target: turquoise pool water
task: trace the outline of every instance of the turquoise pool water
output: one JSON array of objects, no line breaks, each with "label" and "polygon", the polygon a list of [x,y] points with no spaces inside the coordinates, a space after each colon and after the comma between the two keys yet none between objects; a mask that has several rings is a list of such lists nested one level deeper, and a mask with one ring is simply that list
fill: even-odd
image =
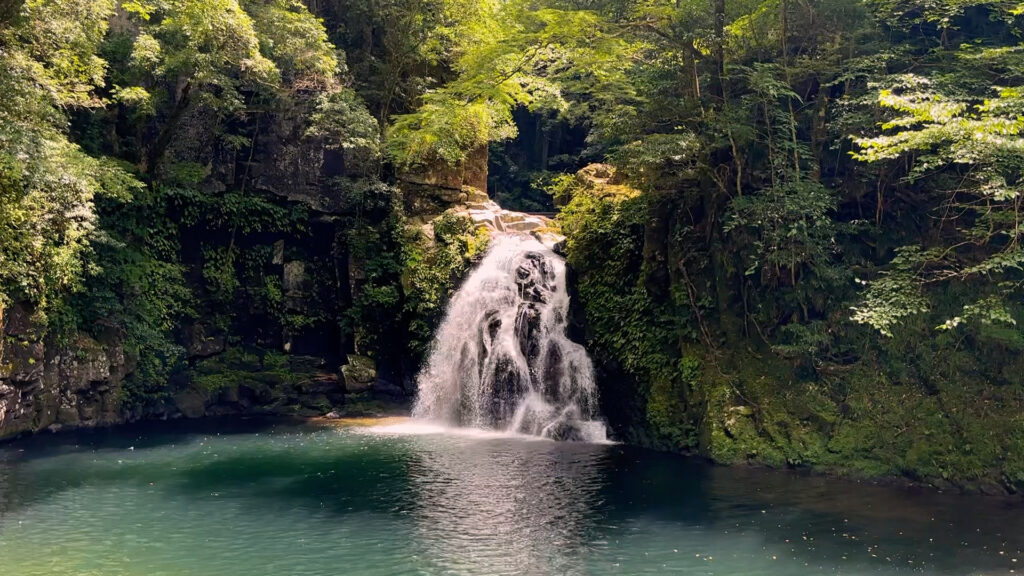
[{"label": "turquoise pool water", "polygon": [[208,422],[34,438],[0,446],[0,575],[198,576],[317,575],[519,575],[691,574],[746,575],[865,574],[1007,574],[1024,572],[1024,518],[1019,503],[864,485],[762,470],[714,468],[699,461],[615,445],[586,445],[472,434],[445,434],[407,427],[386,430],[277,424]]}]

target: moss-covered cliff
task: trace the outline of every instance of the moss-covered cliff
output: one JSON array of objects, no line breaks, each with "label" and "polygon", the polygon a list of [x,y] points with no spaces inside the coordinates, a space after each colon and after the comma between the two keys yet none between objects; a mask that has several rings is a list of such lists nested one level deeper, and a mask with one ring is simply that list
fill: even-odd
[{"label": "moss-covered cliff", "polygon": [[[901,476],[937,486],[989,493],[1024,491],[1024,372],[1019,333],[982,329],[965,334],[935,333],[936,320],[919,319],[884,339],[847,319],[843,308],[834,311],[835,322],[808,325],[801,341],[779,339],[770,344],[735,289],[716,290],[713,267],[685,241],[690,221],[685,211],[663,219],[673,208],[616,182],[609,167],[591,166],[570,184],[572,198],[562,213],[570,265],[574,268],[592,352],[600,368],[605,412],[622,439],[664,449],[698,453],[724,464],[751,462],[776,467],[805,467],[863,477]],[[722,259],[716,249],[703,252]]]}]

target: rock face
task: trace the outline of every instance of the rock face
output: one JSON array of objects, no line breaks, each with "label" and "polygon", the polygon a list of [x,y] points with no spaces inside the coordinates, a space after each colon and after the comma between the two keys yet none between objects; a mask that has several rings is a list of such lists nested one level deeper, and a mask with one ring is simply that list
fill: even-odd
[{"label": "rock face", "polygon": [[189,356],[195,358],[206,358],[220,353],[224,351],[226,346],[226,339],[224,335],[220,334],[213,334],[210,329],[202,324],[197,323],[187,327],[185,335],[186,346],[186,350]]},{"label": "rock face", "polygon": [[485,193],[474,191],[467,202],[454,207],[455,211],[470,218],[475,225],[484,227],[493,233],[521,233],[530,235],[555,252],[561,254],[564,250],[565,237],[559,233],[553,220],[547,216],[510,211],[502,208],[496,203],[489,199]]},{"label": "rock face", "polygon": [[322,358],[285,354],[281,352],[228,346],[222,335],[210,335],[208,328],[198,323],[182,331],[190,366],[174,374],[167,384],[168,398],[143,406],[126,405],[124,381],[135,369],[133,356],[126,354],[116,336],[93,338],[78,334],[58,346],[42,337],[43,332],[26,307],[15,305],[0,316],[0,440],[45,430],[107,426],[148,418],[194,418],[223,415],[319,416],[337,409],[360,411],[359,405],[347,406],[346,386],[355,391],[371,390],[377,378],[373,358],[353,357],[344,369],[345,384],[337,373],[327,372]]},{"label": "rock face", "polygon": [[364,356],[354,355],[350,355],[348,359],[348,363],[342,366],[341,370],[343,381],[345,391],[349,393],[358,393],[365,392],[371,389],[377,380],[377,373],[375,368],[373,359]]},{"label": "rock face", "polygon": [[454,204],[467,201],[469,190],[486,190],[488,155],[486,145],[469,153],[464,161],[456,166],[449,166],[440,162],[428,167],[419,167],[405,171],[399,175],[402,186],[406,212],[413,217],[428,214],[440,214],[448,207]]},{"label": "rock face", "polygon": [[0,331],[3,337],[0,343],[0,439],[42,429],[58,429],[65,426],[88,427],[114,424],[124,420],[120,405],[122,380],[130,368],[120,345],[114,341],[102,342],[80,335],[58,348],[51,348],[42,340],[41,331],[31,319],[31,312],[23,306],[16,305],[0,315]]},{"label": "rock face", "polygon": [[431,210],[414,218],[414,222],[425,223],[425,231],[430,234],[430,222],[448,209],[469,218],[475,226],[485,228],[493,233],[520,233],[530,235],[557,253],[563,253],[565,237],[560,234],[553,219],[545,215],[533,214],[505,210],[495,202],[481,189],[465,186],[459,195],[454,195],[442,202],[437,201],[440,197],[435,195],[430,204]]}]

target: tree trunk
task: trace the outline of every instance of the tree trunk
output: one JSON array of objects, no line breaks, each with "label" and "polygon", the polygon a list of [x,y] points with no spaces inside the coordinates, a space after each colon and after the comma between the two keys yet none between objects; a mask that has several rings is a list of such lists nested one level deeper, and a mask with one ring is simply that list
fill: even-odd
[{"label": "tree trunk", "polygon": [[713,84],[712,88],[713,94],[721,104],[725,102],[725,87],[724,83],[725,61],[725,50],[724,46],[725,40],[726,4],[726,0],[713,0],[714,4],[714,47],[713,49],[715,70],[713,76]]},{"label": "tree trunk", "polygon": [[155,172],[166,151],[169,146],[177,125],[187,110],[191,101],[190,97],[191,83],[187,82],[182,89],[181,93],[164,127],[160,133],[154,145],[150,150],[141,168],[143,173],[151,174]]}]

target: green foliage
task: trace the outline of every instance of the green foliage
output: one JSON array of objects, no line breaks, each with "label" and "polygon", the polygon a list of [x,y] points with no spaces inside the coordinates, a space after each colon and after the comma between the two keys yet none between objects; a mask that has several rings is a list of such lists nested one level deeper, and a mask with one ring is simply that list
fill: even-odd
[{"label": "green foliage", "polygon": [[341,90],[322,94],[318,97],[315,110],[310,117],[310,125],[307,131],[308,135],[324,138],[330,147],[351,150],[363,151],[375,158],[379,153],[379,126],[353,91]]},{"label": "green foliage", "polygon": [[298,0],[244,0],[239,4],[253,20],[253,30],[259,42],[261,53],[275,64],[285,84],[292,90],[328,90],[334,87],[339,69],[339,63],[334,46],[328,41],[327,33],[321,22],[310,13],[305,4]]},{"label": "green foliage", "polygon": [[746,273],[751,275],[758,268],[769,270],[778,278],[780,269],[788,269],[793,276],[806,266],[812,269],[828,267],[837,228],[830,216],[836,209],[836,195],[816,182],[805,181],[736,198],[732,200],[730,220],[724,227],[725,232],[742,229],[753,237],[753,249]]},{"label": "green foliage", "polygon": [[205,248],[203,254],[204,264],[202,273],[206,284],[207,291],[215,302],[222,305],[232,302],[240,285],[235,273],[234,252],[225,247]]},{"label": "green foliage", "polygon": [[90,333],[113,329],[118,333],[128,357],[135,359],[136,367],[125,384],[128,406],[145,405],[167,395],[166,385],[172,374],[182,368],[185,352],[175,337],[182,320],[195,313],[196,297],[186,278],[186,268],[180,260],[179,224],[169,215],[166,197],[144,187],[128,202],[106,201],[99,208],[102,234],[95,244],[95,259],[100,265],[82,292],[75,294],[68,305],[75,315],[75,327]]},{"label": "green foliage", "polygon": [[[862,305],[852,307],[854,314],[852,318],[856,322],[869,325],[884,335],[892,337],[892,329],[908,316],[928,311],[927,302],[922,295],[920,286],[915,282],[913,277],[904,264],[912,264],[913,257],[910,262],[901,258],[897,263],[898,267],[886,272],[883,276],[869,283]],[[917,256],[917,252],[909,249],[904,251],[904,255]]]},{"label": "green foliage", "polygon": [[402,282],[406,297],[404,309],[409,316],[409,347],[417,358],[424,357],[432,340],[432,334],[440,321],[446,302],[457,287],[458,282],[466,276],[469,267],[483,256],[489,241],[489,234],[486,228],[476,228],[468,217],[449,210],[432,222],[434,241],[430,242],[424,238],[414,238],[407,244],[406,249]]},{"label": "green foliage", "polygon": [[[586,316],[591,349],[608,378],[601,392],[612,398],[606,412],[632,438],[676,449],[695,448],[723,463],[751,460],[778,466],[813,466],[866,475],[901,474],[972,489],[990,481],[1010,487],[1019,471],[1002,457],[1022,428],[1013,413],[1021,407],[1018,351],[1021,344],[1020,176],[1019,23],[1017,2],[816,1],[727,3],[691,2],[601,7],[600,16],[620,30],[636,65],[623,70],[629,89],[615,90],[600,110],[582,112],[590,128],[587,153],[610,161],[640,196],[566,175],[551,180]],[[639,403],[639,409],[617,411],[623,401]],[[991,426],[978,414],[993,405]]]},{"label": "green foliage", "polygon": [[569,174],[561,174],[550,179],[546,186],[546,190],[551,196],[556,206],[561,207],[568,205],[576,194],[584,189],[585,185],[577,178],[573,175]]},{"label": "green foliage", "polygon": [[[252,17],[245,12],[237,0],[198,1],[194,0],[164,0],[157,2],[134,2],[129,10],[141,30],[135,41],[132,59],[141,73],[153,79],[167,78],[207,91],[210,103],[230,108],[241,104],[237,90],[242,81],[255,82],[274,82],[279,80],[280,72],[273,62],[260,52],[260,44]],[[273,8],[262,6],[269,16]]]},{"label": "green foliage", "polygon": [[239,348],[232,348],[215,358],[200,361],[189,373],[192,387],[208,394],[215,394],[225,389],[236,389],[240,386],[247,386],[253,389],[272,392],[284,385],[295,384],[303,376],[294,371],[290,366],[286,355],[273,351]]},{"label": "green foliage", "polygon": [[416,365],[426,352],[446,302],[472,263],[482,257],[489,239],[487,230],[473,227],[471,220],[454,212],[447,212],[432,222],[433,240],[426,238],[421,231],[408,225],[404,218],[393,212],[376,226],[358,225],[349,235],[349,251],[358,268],[356,273],[359,278],[352,308],[348,313],[349,328],[355,332],[358,350],[371,352],[378,359],[407,355]]},{"label": "green foliage", "polygon": [[[253,192],[249,167],[234,170],[224,159],[252,159],[263,126],[289,105],[298,110],[299,123],[324,128],[319,135],[336,147],[373,147],[377,126],[341,81],[342,67],[321,23],[299,2],[289,0],[200,2],[193,0],[146,0],[126,2],[24,2],[10,26],[0,30],[0,93],[7,104],[0,114],[0,307],[15,299],[50,317],[51,337],[67,342],[76,330],[121,340],[134,369],[125,385],[129,405],[146,405],[166,395],[172,375],[184,370],[185,352],[179,341],[182,323],[201,316],[217,328],[228,329],[247,306],[290,328],[310,323],[312,316],[285,309],[280,283],[266,274],[271,254],[256,241],[271,235],[301,238],[310,219],[307,211]],[[174,141],[190,113],[214,121],[206,129],[220,148],[194,154],[175,148]]]},{"label": "green foliage", "polygon": [[[399,334],[402,329],[402,307],[401,276],[403,268],[404,245],[408,240],[405,218],[400,211],[392,209],[386,213],[383,219],[371,225],[365,219],[355,222],[348,234],[347,241],[354,291],[351,309],[347,311],[345,319],[347,330],[354,334],[357,350],[361,352],[374,352],[382,355],[393,354],[399,352],[393,344],[401,341]],[[397,190],[386,187],[384,199],[388,206],[395,207],[399,201]]]},{"label": "green foliage", "polygon": [[626,143],[617,149],[612,156],[615,165],[640,185],[649,184],[656,181],[665,171],[682,171],[691,167],[699,151],[700,143],[693,133],[675,133],[671,134],[647,134],[641,139]]},{"label": "green foliage", "polygon": [[[853,156],[859,160],[876,163],[906,158],[912,162],[907,178],[924,180],[947,197],[940,208],[950,215],[945,217],[956,227],[956,234],[945,238],[943,243],[923,252],[909,246],[891,264],[901,272],[872,284],[865,305],[857,309],[855,320],[871,324],[887,335],[890,325],[910,311],[928,311],[928,301],[901,296],[915,289],[911,286],[955,281],[1001,285],[999,299],[1019,294],[1023,259],[1018,245],[1024,233],[1019,224],[1020,196],[1018,178],[1024,162],[1020,144],[1022,99],[1017,88],[1002,88],[997,96],[978,102],[978,95],[955,99],[933,91],[931,79],[906,75],[895,79],[893,88],[879,90],[879,105],[898,114],[880,125],[884,135],[855,139],[859,149]],[[968,303],[967,313],[942,323],[942,328],[954,328],[978,306]],[[999,305],[991,299],[985,308],[995,313]],[[956,180],[942,178],[949,172]]]},{"label": "green foliage", "polygon": [[[97,14],[69,22],[74,13],[54,15],[46,3],[30,2],[25,4],[21,25],[2,32],[11,45],[0,48],[0,91],[6,103],[0,111],[0,290],[0,302],[21,299],[37,304],[41,312],[80,286],[82,278],[89,272],[90,243],[96,235],[95,198],[104,197],[128,199],[142,186],[114,161],[90,157],[66,138],[64,114],[58,106],[90,103],[96,76],[103,68],[92,60],[97,41],[105,29],[104,3],[95,7]],[[63,33],[44,38],[36,33],[48,26],[64,27]],[[80,62],[63,67],[51,65],[55,59]],[[86,10],[80,5],[72,3],[66,10]]]},{"label": "green foliage", "polygon": [[647,405],[647,421],[658,440],[671,449],[679,450],[698,446],[697,431],[690,420],[688,398],[699,384],[701,377],[701,361],[693,356],[686,356],[679,361],[676,370],[663,375],[653,374]]},{"label": "green foliage", "polygon": [[96,88],[103,87],[106,63],[97,53],[108,27],[108,21],[117,6],[115,0],[24,0],[18,25],[11,29],[0,32],[4,37],[4,44],[18,46],[24,51],[23,56],[15,54],[6,57],[19,58],[29,74],[46,90],[50,91],[56,104],[64,106],[98,106],[102,104],[96,93]]},{"label": "green foliage", "polygon": [[591,353],[606,363],[620,366],[641,388],[624,392],[634,402],[642,402],[645,421],[655,445],[678,450],[697,448],[696,430],[688,414],[693,407],[690,393],[700,376],[700,361],[693,357],[676,359],[674,349],[680,333],[690,330],[687,312],[655,303],[642,282],[640,254],[643,241],[643,225],[648,207],[644,198],[604,194],[601,190],[577,189],[559,217],[567,238],[568,264],[580,272],[577,288],[585,309]]},{"label": "green foliage", "polygon": [[459,76],[441,88],[424,94],[416,111],[396,117],[388,133],[388,148],[396,164],[407,167],[438,161],[457,166],[469,152],[490,142],[513,137],[517,133],[512,118],[512,109],[522,105],[534,110],[569,111],[568,93],[589,92],[619,76],[628,45],[604,28],[604,22],[596,12],[531,6],[520,2],[510,2],[493,9],[485,5],[475,20],[464,21],[455,29],[456,57],[453,65]]},{"label": "green foliage", "polygon": [[485,145],[490,141],[511,137],[514,133],[510,111],[511,104],[504,106],[485,101],[467,103],[448,93],[436,93],[424,96],[424,102],[416,113],[401,116],[395,120],[389,131],[388,148],[396,164],[405,167],[441,162],[454,166],[463,161],[469,151]]}]

